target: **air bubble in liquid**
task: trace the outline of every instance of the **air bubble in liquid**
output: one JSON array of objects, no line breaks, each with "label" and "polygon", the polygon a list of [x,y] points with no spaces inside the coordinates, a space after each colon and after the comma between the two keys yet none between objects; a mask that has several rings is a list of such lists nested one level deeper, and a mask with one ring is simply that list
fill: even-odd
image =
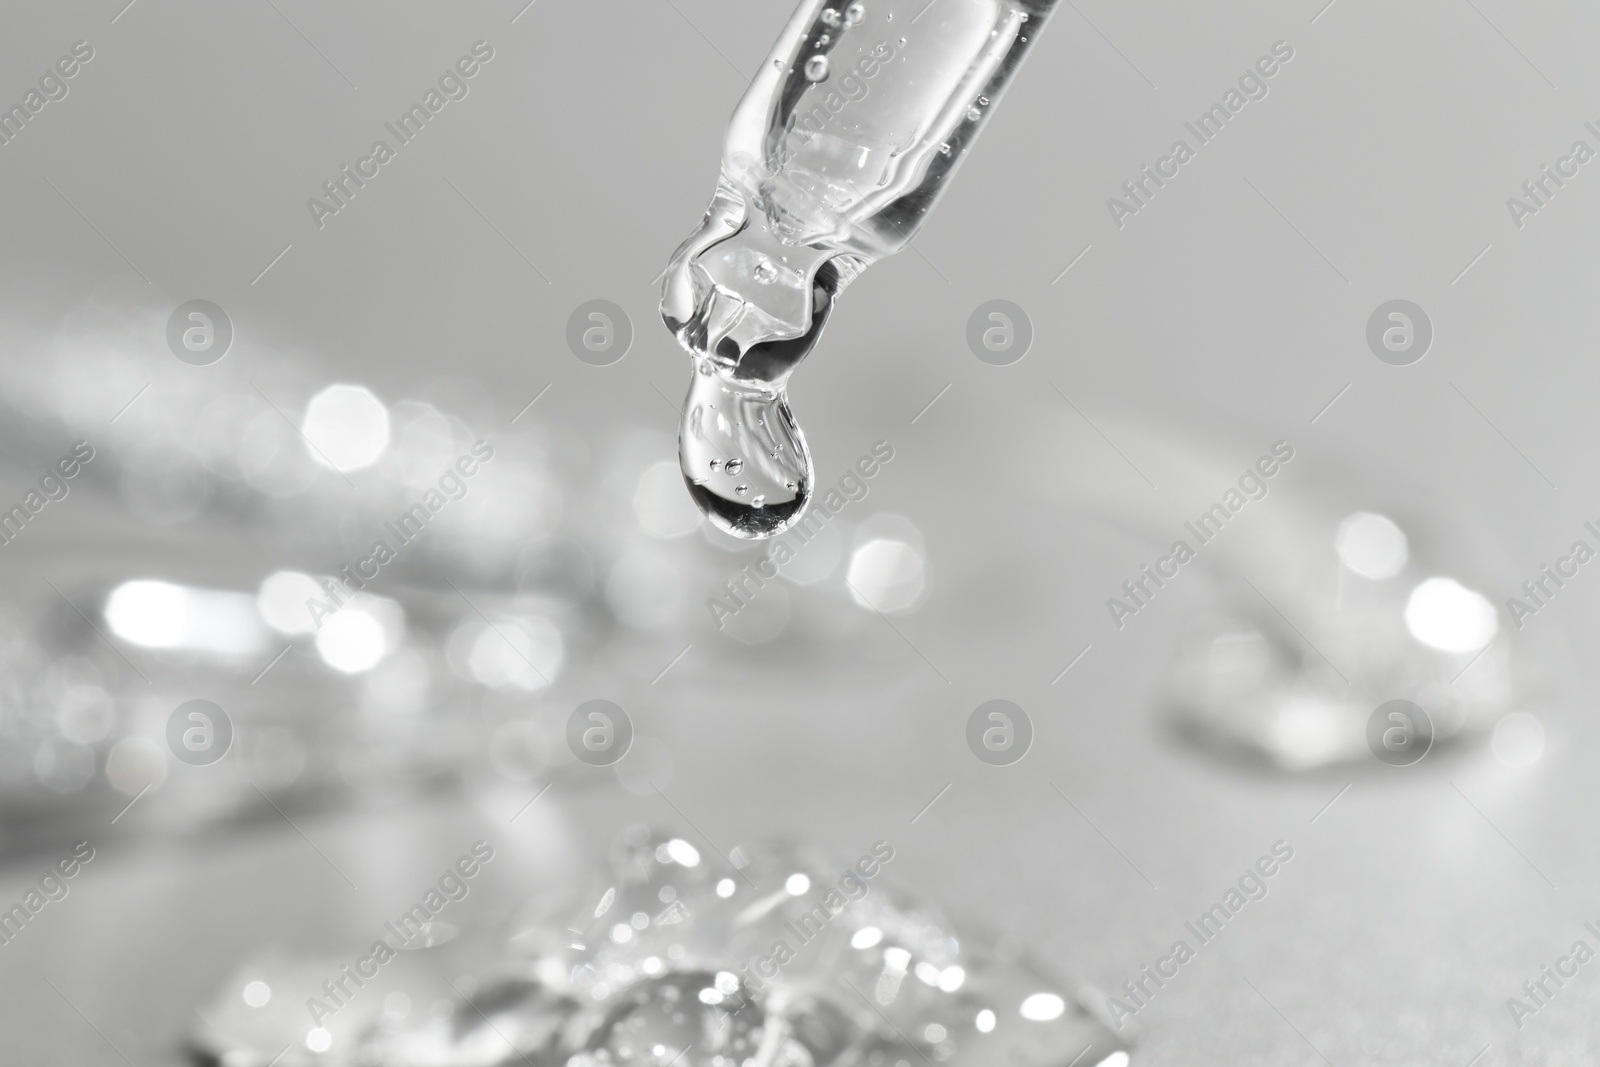
[{"label": "air bubble in liquid", "polygon": [[820,18],[823,23],[831,27],[837,27],[841,21],[840,14],[837,9],[829,8],[822,12]]},{"label": "air bubble in liquid", "polygon": [[816,55],[807,60],[804,68],[804,72],[807,79],[813,82],[819,82],[825,80],[829,74],[829,62],[826,56]]},{"label": "air bubble in liquid", "polygon": [[847,26],[854,26],[863,21],[866,13],[864,4],[860,2],[856,2],[849,5],[845,13],[845,21]]}]

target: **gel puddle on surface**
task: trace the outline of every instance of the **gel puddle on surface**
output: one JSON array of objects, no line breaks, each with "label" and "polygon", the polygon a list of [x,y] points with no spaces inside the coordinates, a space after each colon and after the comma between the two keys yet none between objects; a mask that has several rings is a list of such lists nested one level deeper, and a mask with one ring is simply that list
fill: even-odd
[{"label": "gel puddle on surface", "polygon": [[803,0],[736,109],[728,128],[717,190],[699,227],[676,251],[667,270],[661,307],[663,319],[695,362],[679,436],[680,466],[694,501],[719,529],[742,538],[773,537],[799,520],[815,485],[810,453],[786,398],[787,378],[816,343],[838,295],[867,266],[907,245],[979,130],[1056,0],[877,0],[873,3]]}]

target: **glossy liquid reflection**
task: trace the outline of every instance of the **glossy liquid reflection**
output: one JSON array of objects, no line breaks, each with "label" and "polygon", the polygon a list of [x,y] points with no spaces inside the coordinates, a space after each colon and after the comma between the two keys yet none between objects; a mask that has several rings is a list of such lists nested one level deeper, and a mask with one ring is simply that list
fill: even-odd
[{"label": "glossy liquid reflection", "polygon": [[[837,297],[866,266],[908,245],[1018,65],[1054,0],[881,0],[873,4],[804,0],[736,109],[727,131],[719,184],[700,227],[678,248],[667,271],[661,308],[666,325],[695,359],[696,375],[679,437],[684,473],[697,502],[717,527],[741,537],[767,537],[783,531],[802,513],[814,480],[802,433],[788,412],[785,392],[789,375],[816,343]],[[696,398],[714,390],[698,381],[702,373],[720,379],[728,389],[762,393],[793,437],[792,483],[785,513],[757,515],[734,486],[703,477],[713,456],[685,454],[701,446],[708,412]],[[743,458],[759,444],[761,420],[728,426],[729,456]]]}]

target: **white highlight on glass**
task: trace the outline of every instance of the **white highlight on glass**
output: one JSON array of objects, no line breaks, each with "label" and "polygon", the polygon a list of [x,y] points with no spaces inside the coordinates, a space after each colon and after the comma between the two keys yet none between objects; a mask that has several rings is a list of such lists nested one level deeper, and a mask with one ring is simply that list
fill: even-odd
[{"label": "white highlight on glass", "polygon": [[719,880],[715,888],[716,893],[719,898],[725,899],[732,896],[737,888],[732,878],[724,878]]},{"label": "white highlight on glass", "polygon": [[246,984],[242,991],[242,997],[246,1005],[256,1008],[266,1005],[271,1000],[271,991],[266,982],[255,980]]},{"label": "white highlight on glass", "polygon": [[789,875],[785,882],[785,890],[792,896],[800,896],[809,890],[811,882],[808,876],[802,872]]},{"label": "white highlight on glass", "polygon": [[981,1033],[991,1033],[995,1028],[997,1020],[994,1012],[987,1008],[979,1011],[975,1019],[975,1027]]}]

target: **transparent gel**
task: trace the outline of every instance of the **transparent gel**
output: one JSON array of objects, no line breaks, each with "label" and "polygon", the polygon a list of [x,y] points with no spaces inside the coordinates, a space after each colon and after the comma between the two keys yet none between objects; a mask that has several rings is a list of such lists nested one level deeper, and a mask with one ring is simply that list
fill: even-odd
[{"label": "transparent gel", "polygon": [[743,539],[772,537],[799,520],[815,485],[811,455],[786,395],[789,376],[816,343],[839,295],[870,264],[901,249],[913,238],[1021,62],[1056,0],[803,0],[734,112],[728,128],[717,189],[699,227],[675,252],[665,278],[661,309],[664,321],[695,361],[678,440],[682,471],[694,501],[717,527]]}]

